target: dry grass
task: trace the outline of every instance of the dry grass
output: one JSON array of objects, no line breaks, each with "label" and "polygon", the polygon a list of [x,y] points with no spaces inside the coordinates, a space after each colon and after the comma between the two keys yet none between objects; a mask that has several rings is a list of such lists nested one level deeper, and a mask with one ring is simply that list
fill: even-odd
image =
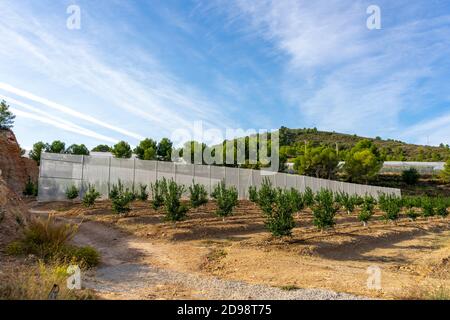
[{"label": "dry grass", "polygon": [[66,283],[68,276],[67,271],[67,265],[57,264],[52,264],[48,265],[40,262],[35,265],[29,266],[24,265],[12,267],[8,267],[0,272],[0,300],[44,300],[48,299],[51,290],[56,284],[59,288],[59,292],[57,296],[57,300],[80,300],[95,299],[95,295],[90,290],[68,290]]},{"label": "dry grass", "polygon": [[25,228],[21,239],[8,245],[6,252],[11,255],[20,255],[33,254],[47,262],[53,262],[58,261],[66,263],[76,263],[88,268],[96,266],[99,262],[100,258],[96,250],[90,247],[84,247],[80,248],[68,244],[69,241],[72,240],[78,230],[78,225],[58,223],[52,214],[47,219],[37,218],[33,219]]},{"label": "dry grass", "polygon": [[402,292],[398,297],[399,299],[408,300],[450,300],[450,288],[443,284],[420,284],[413,287],[405,288]]}]

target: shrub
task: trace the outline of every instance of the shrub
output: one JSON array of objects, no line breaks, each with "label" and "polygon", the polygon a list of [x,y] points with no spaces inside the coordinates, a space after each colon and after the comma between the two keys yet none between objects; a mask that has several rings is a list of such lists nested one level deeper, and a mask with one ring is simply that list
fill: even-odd
[{"label": "shrub", "polygon": [[75,235],[78,229],[78,225],[65,224],[56,222],[53,216],[50,215],[47,219],[36,218],[31,220],[29,224],[25,227],[22,238],[9,244],[6,249],[7,254],[16,255],[33,254],[47,262],[52,261],[57,261],[70,263],[73,262],[81,264],[84,267],[95,267],[99,262],[99,255],[96,250],[90,247],[78,247],[67,244]]},{"label": "shrub", "polygon": [[183,219],[186,215],[188,208],[181,204],[181,197],[184,190],[184,186],[178,185],[175,181],[171,180],[167,185],[167,191],[164,195],[164,205],[166,212],[166,220],[171,221],[179,221]]},{"label": "shrub", "polygon": [[326,228],[331,227],[335,225],[334,217],[338,210],[338,207],[334,203],[334,199],[333,194],[330,190],[323,189],[317,193],[315,199],[315,203],[312,209],[314,217],[313,222],[315,226],[322,230]]},{"label": "shrub", "polygon": [[213,191],[212,196],[217,202],[218,207],[216,213],[219,217],[223,217],[223,219],[228,216],[232,214],[233,208],[237,205],[238,199],[238,193],[235,187],[227,188],[224,181],[220,182],[222,183],[217,184]]},{"label": "shrub", "polygon": [[123,189],[123,184],[122,186],[121,180],[118,180],[118,184],[113,184],[110,189],[108,196],[110,200],[112,200],[119,196],[119,190]]},{"label": "shrub", "polygon": [[82,202],[85,207],[90,207],[94,205],[96,200],[99,198],[100,198],[100,194],[95,188],[93,185],[89,185],[88,188],[87,192],[84,195]]},{"label": "shrub", "polygon": [[410,197],[404,196],[406,197],[402,197],[402,202],[403,206],[409,209],[414,208],[420,208],[422,205],[422,197]]},{"label": "shrub", "polygon": [[292,194],[289,192],[283,191],[278,193],[273,209],[270,215],[267,216],[267,219],[265,224],[267,228],[273,235],[278,237],[283,236],[290,236],[295,225],[294,219],[293,217],[294,207],[292,204]]},{"label": "shrub", "polygon": [[258,203],[258,194],[257,187],[255,186],[250,186],[248,191],[249,193],[249,200],[254,203]]},{"label": "shrub", "polygon": [[385,212],[384,213],[382,217],[382,218],[386,220],[397,220],[402,207],[402,199],[392,195],[389,195],[381,194],[379,200],[380,209]]},{"label": "shrub", "polygon": [[26,196],[37,196],[38,192],[37,184],[36,184],[32,181],[31,177],[29,177],[24,189],[23,194]]},{"label": "shrub", "polygon": [[448,216],[449,212],[448,213],[447,205],[443,199],[439,199],[435,202],[437,202],[436,207],[436,214],[439,216],[444,217]]},{"label": "shrub", "polygon": [[436,213],[435,210],[434,204],[432,199],[428,197],[424,197],[422,200],[421,206],[422,208],[422,214],[424,217],[428,217],[435,216]]},{"label": "shrub", "polygon": [[262,211],[265,215],[270,215],[272,211],[273,204],[275,203],[277,194],[276,189],[274,189],[270,180],[266,177],[265,177],[262,182],[261,186],[258,192],[258,203]]},{"label": "shrub", "polygon": [[96,266],[100,263],[100,256],[96,249],[92,247],[88,246],[82,247],[77,247],[71,246],[73,247],[68,247],[70,248],[68,252],[72,257],[72,261],[81,264],[83,267],[88,268],[92,268]]},{"label": "shrub", "polygon": [[192,207],[196,208],[208,202],[208,194],[204,186],[202,185],[193,183],[189,188],[190,196],[190,202]]},{"label": "shrub", "polygon": [[420,175],[416,168],[411,168],[407,170],[404,170],[402,173],[402,181],[409,185],[413,185],[417,183],[419,181],[420,177]]},{"label": "shrub", "polygon": [[310,207],[314,204],[314,194],[311,188],[310,187],[306,187],[303,197],[305,206]]},{"label": "shrub", "polygon": [[67,188],[66,191],[66,195],[67,199],[72,200],[76,199],[79,195],[79,191],[77,187],[75,185],[71,185],[73,186]]},{"label": "shrub", "polygon": [[374,214],[375,200],[374,198],[370,196],[366,196],[365,198],[364,196],[362,207],[360,212],[358,216],[358,219],[362,222],[365,227],[367,223],[373,215]]},{"label": "shrub", "polygon": [[337,197],[337,202],[346,210],[347,214],[349,214],[353,213],[356,205],[357,200],[355,196],[351,196],[348,194],[344,192],[340,192]]},{"label": "shrub", "polygon": [[154,183],[156,184],[151,184],[152,198],[152,205],[153,209],[157,210],[159,208],[164,205],[164,201],[165,195],[167,192],[167,181],[164,177],[162,180],[158,180]]},{"label": "shrub", "polygon": [[112,204],[112,211],[119,214],[124,214],[128,213],[131,209],[129,205],[131,202],[135,200],[136,196],[136,195],[127,188],[123,188],[125,187],[119,182],[119,185],[115,188],[114,192],[113,197],[111,200]]},{"label": "shrub", "polygon": [[450,181],[450,159],[448,159],[445,164],[444,166],[444,170],[441,171],[440,176],[443,181],[449,183]]},{"label": "shrub", "polygon": [[147,191],[147,185],[140,184],[139,187],[139,191],[137,195],[137,199],[141,200],[142,201],[147,201],[149,196],[149,193]]},{"label": "shrub", "polygon": [[285,192],[289,199],[290,205],[291,203],[292,210],[294,213],[297,212],[302,211],[300,210],[304,209],[304,201],[303,196],[297,189],[293,188],[291,188],[291,189]]}]

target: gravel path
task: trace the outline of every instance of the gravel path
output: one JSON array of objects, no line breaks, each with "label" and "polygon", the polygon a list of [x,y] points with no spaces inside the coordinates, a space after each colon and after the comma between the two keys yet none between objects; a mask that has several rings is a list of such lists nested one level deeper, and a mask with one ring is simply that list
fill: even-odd
[{"label": "gravel path", "polygon": [[[208,299],[224,299],[291,300],[295,299],[302,300],[353,300],[362,298],[347,294],[319,289],[309,289],[285,290],[265,285],[254,285],[243,282],[224,280],[216,278],[189,273],[185,273],[159,268],[143,262],[146,257],[152,256],[151,243],[143,239],[128,235],[116,229],[100,223],[89,221],[82,223],[74,240],[77,245],[89,245],[95,247],[101,254],[102,264],[93,272],[84,276],[84,286],[115,297],[130,299],[139,299],[158,298],[158,295],[152,295],[156,287],[163,291],[171,290],[185,292],[182,296],[173,293],[173,298]],[[45,212],[31,211],[36,214],[43,214]],[[167,292],[160,297],[168,298]],[[73,222],[80,222],[75,219],[69,219]]]}]

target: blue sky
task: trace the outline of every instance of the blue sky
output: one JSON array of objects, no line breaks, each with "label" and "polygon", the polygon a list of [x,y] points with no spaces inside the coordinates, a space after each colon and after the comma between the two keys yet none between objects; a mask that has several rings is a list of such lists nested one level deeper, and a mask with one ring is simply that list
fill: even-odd
[{"label": "blue sky", "polygon": [[[314,127],[325,130],[396,139],[422,144],[450,143],[450,4],[446,1],[315,1],[185,0],[181,1],[109,0],[90,1],[20,0],[0,0],[0,38],[3,44],[0,54],[0,98],[6,99],[17,115],[15,131],[22,146],[28,148],[36,141],[65,140],[67,144],[84,143],[90,147],[102,143],[111,144],[119,140],[128,140],[133,146],[144,137],[162,138],[181,128],[191,128],[195,121],[203,121],[205,128],[273,129],[285,126],[293,128]],[[381,8],[382,29],[370,30],[366,27],[367,7],[373,3]],[[67,7],[74,4],[81,8],[81,30],[70,30],[66,27]]]}]

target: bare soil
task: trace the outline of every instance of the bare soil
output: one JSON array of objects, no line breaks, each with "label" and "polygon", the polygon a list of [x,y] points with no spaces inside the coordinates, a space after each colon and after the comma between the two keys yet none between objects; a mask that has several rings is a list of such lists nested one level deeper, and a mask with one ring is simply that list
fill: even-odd
[{"label": "bare soil", "polygon": [[[402,217],[395,223],[381,221],[378,212],[367,227],[363,227],[354,214],[348,215],[342,212],[336,218],[336,227],[320,233],[312,224],[312,214],[308,209],[296,215],[296,227],[291,238],[275,239],[264,229],[264,219],[259,209],[251,202],[241,201],[232,216],[223,220],[214,215],[215,204],[211,202],[199,208],[190,210],[186,220],[175,224],[164,221],[164,212],[151,209],[150,203],[135,202],[130,215],[122,216],[112,213],[109,202],[98,203],[93,208],[87,209],[76,203],[35,204],[33,210],[53,213],[60,217],[74,221],[82,221],[90,232],[81,233],[77,241],[99,247],[106,267],[115,266],[110,272],[119,276],[108,280],[108,269],[104,269],[92,279],[101,279],[97,289],[103,286],[104,297],[123,298],[220,298],[238,290],[233,285],[239,282],[240,293],[235,298],[250,298],[253,292],[260,292],[256,298],[277,294],[281,298],[344,298],[330,292],[337,292],[374,298],[414,298],[418,287],[438,287],[450,288],[450,220],[439,218],[420,218],[415,221]],[[125,274],[130,274],[130,268],[136,268],[134,274],[143,274],[145,279],[151,279],[144,285],[138,283],[143,277],[127,279],[136,282],[136,291],[118,290]],[[381,291],[367,288],[368,270],[370,266],[378,266],[382,270]],[[301,291],[296,288],[329,290],[322,295],[317,291]],[[167,282],[155,281],[164,274]],[[140,269],[144,260],[146,270]],[[279,288],[275,293],[271,291],[272,287]],[[206,293],[202,288],[208,288]]]}]

